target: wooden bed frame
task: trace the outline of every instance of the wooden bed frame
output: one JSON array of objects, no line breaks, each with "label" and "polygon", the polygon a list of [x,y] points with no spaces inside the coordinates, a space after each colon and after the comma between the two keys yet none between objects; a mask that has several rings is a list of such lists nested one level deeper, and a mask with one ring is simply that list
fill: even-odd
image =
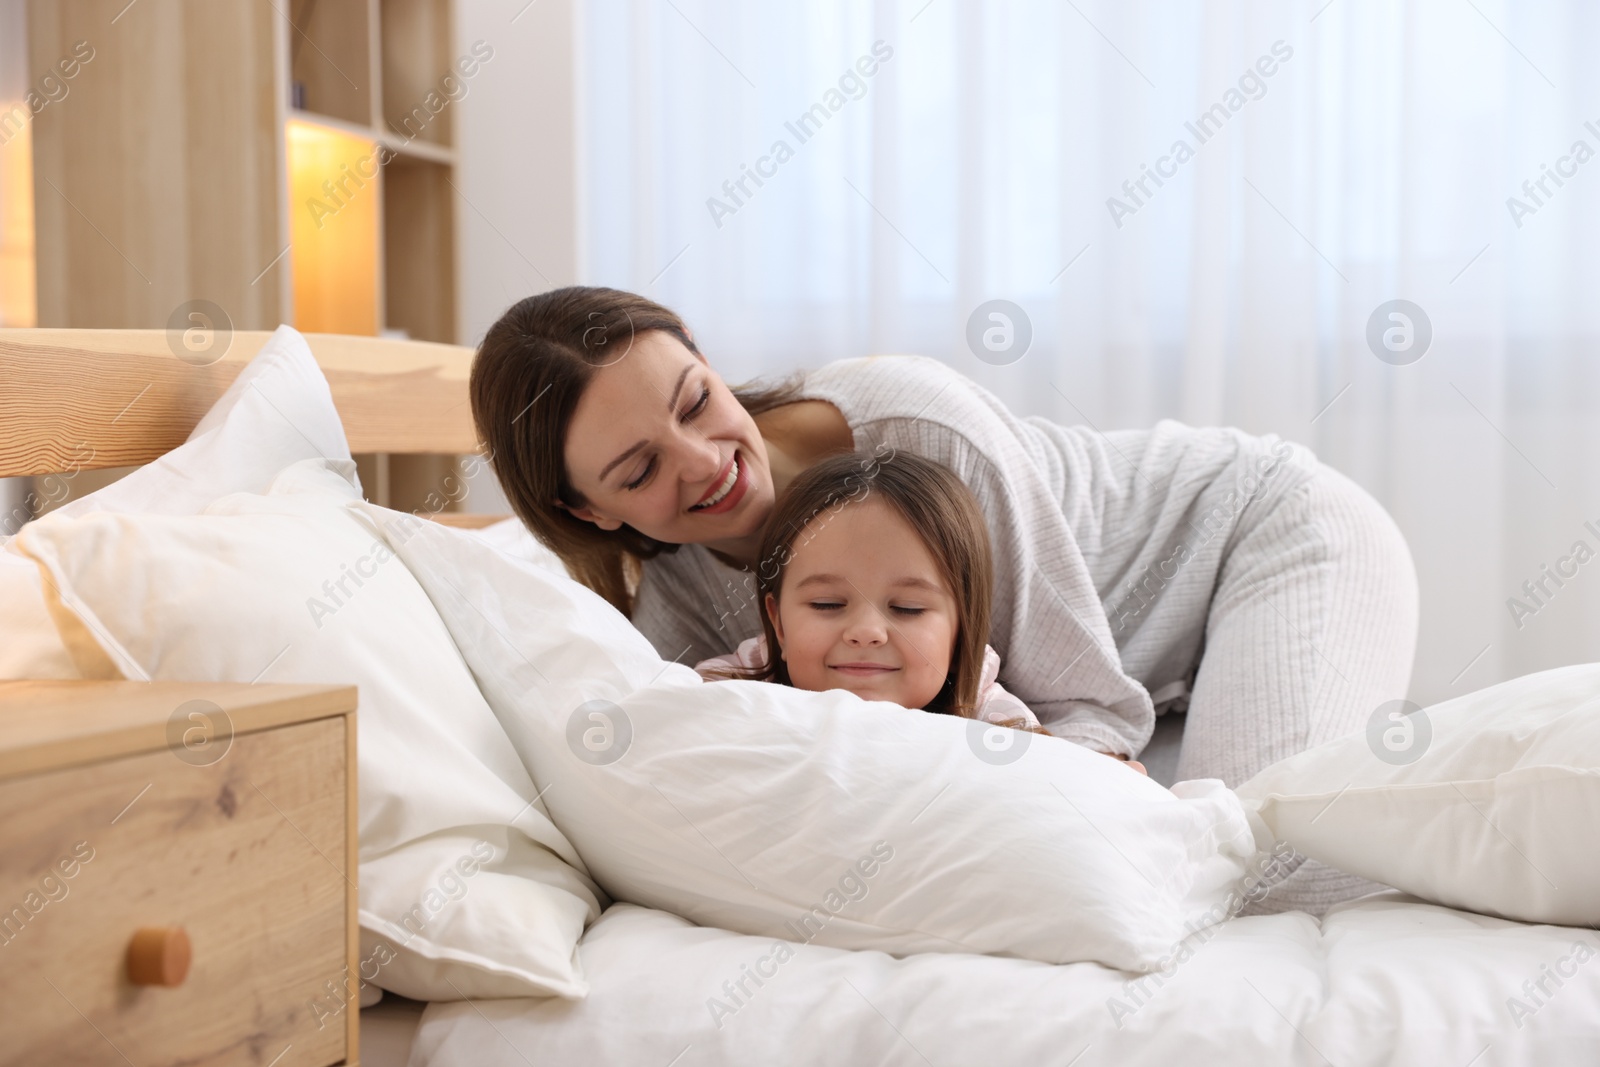
[{"label": "wooden bed frame", "polygon": [[[0,329],[0,478],[68,473],[146,464],[178,446],[271,336],[270,330],[233,332],[222,359],[202,365],[180,358],[172,348],[180,342],[162,330]],[[328,382],[352,453],[461,455],[480,452],[467,391],[473,349],[456,345],[327,334],[307,334],[309,345]],[[428,516],[451,526],[481,527],[506,516],[441,512]]]},{"label": "wooden bed frame", "polygon": [[[0,478],[144,464],[178,446],[271,335],[268,331],[234,332],[223,359],[200,366],[174,355],[167,330],[0,329]],[[473,351],[463,346],[312,333],[306,338],[330,385],[352,452],[464,454],[479,451],[466,390]]]}]

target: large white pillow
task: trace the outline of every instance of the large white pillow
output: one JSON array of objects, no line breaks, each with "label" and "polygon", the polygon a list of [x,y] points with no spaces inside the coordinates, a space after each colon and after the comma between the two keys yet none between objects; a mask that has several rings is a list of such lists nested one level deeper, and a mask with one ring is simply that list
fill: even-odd
[{"label": "large white pillow", "polygon": [[704,683],[690,667],[662,662],[644,637],[605,601],[568,578],[498,553],[458,531],[372,513],[438,608],[492,705],[544,792],[548,806],[601,885],[617,899],[675,912],[700,924],[846,948],[1007,954],[1055,963],[1090,960],[1137,971],[1164,966],[1191,930],[1229,915],[1258,845],[1243,808],[1218,781],[1187,783],[1177,796],[1118,762],[1063,741],[870,702],[845,692],[813,693],[757,682]]},{"label": "large white pillow", "polygon": [[[0,551],[0,679],[38,679],[69,680],[81,677],[62,643],[50,618],[43,598],[38,567],[18,554]],[[0,550],[11,539],[0,540]]]},{"label": "large white pillow", "polygon": [[1593,846],[1600,821],[1600,664],[1584,664],[1525,676],[1408,714],[1396,707],[1397,719],[1377,714],[1371,728],[1301,753],[1266,768],[1237,790],[1278,836],[1309,857],[1444,905],[1525,921],[1580,926],[1600,926],[1600,851]]},{"label": "large white pillow", "polygon": [[478,529],[463,529],[463,531],[502,553],[528,562],[564,576],[570,576],[569,571],[556,553],[537,539],[517,517],[511,517]]},{"label": "large white pillow", "polygon": [[545,995],[583,996],[586,990],[574,949],[587,921],[597,917],[602,900],[568,840],[554,827],[516,753],[480,693],[429,599],[378,535],[350,482],[318,459],[290,466],[263,495],[234,493],[196,515],[52,514],[26,526],[15,545],[43,567],[64,641],[89,669],[135,679],[352,683],[359,687],[360,909],[365,979],[418,999]]},{"label": "large white pillow", "polygon": [[[196,514],[225,494],[263,491],[286,466],[305,459],[323,458],[358,488],[355,468],[327,382],[302,336],[290,326],[279,327],[191,433],[186,443],[104,488],[61,506],[53,513],[68,516],[100,511],[127,513]],[[0,679],[74,678],[79,676],[48,617],[37,567],[13,555],[0,558]],[[40,493],[50,500],[63,496],[75,472],[47,475]]]}]

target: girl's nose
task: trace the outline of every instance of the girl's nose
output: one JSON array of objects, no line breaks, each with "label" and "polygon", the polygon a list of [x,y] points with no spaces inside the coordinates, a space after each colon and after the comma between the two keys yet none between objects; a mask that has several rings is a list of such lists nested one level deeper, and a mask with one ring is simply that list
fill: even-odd
[{"label": "girl's nose", "polygon": [[847,622],[844,634],[845,641],[852,646],[877,646],[887,642],[888,629],[883,615],[878,609],[870,605],[860,605],[852,613]]}]

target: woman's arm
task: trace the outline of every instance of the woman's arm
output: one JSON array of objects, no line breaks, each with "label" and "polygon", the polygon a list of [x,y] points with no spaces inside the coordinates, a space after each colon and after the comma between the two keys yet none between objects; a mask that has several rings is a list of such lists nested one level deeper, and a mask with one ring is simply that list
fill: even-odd
[{"label": "woman's arm", "polygon": [[[1043,732],[1032,710],[1008,692],[996,681],[989,681],[981,692],[977,712],[977,718],[995,725],[1033,732]],[[1139,773],[1148,776],[1148,772],[1144,765],[1125,756],[1104,753],[1109,756],[1124,762]],[[989,666],[986,658],[985,677],[989,675]],[[995,657],[992,647],[988,652],[988,656]]]}]

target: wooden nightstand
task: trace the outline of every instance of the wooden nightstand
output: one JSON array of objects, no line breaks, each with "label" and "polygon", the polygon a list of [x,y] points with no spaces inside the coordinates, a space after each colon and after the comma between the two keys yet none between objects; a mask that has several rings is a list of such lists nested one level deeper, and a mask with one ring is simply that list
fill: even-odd
[{"label": "wooden nightstand", "polygon": [[357,897],[356,691],[353,687],[113,682],[0,682],[0,1034],[0,1063],[239,1064],[320,1067],[357,1061]]}]

